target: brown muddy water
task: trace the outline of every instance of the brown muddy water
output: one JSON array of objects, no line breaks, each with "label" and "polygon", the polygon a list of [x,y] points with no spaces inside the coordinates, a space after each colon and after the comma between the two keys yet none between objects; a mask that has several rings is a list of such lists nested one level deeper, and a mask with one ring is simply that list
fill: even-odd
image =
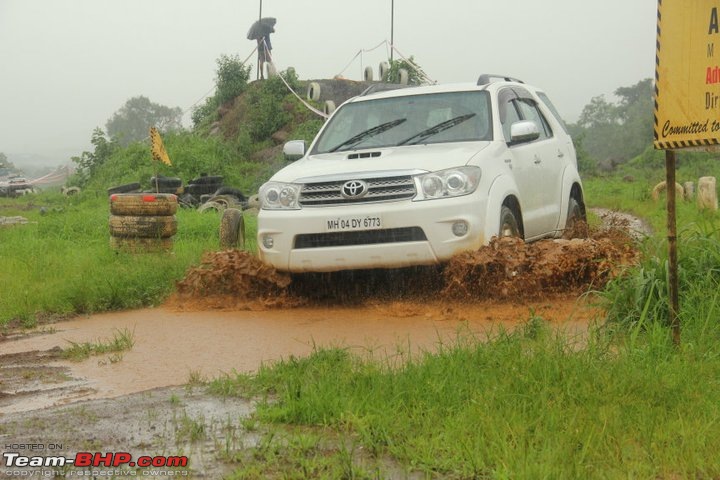
[{"label": "brown muddy water", "polygon": [[[581,338],[589,324],[602,316],[587,300],[583,293],[600,287],[627,265],[639,259],[633,240],[624,232],[603,230],[583,239],[541,241],[528,244],[515,238],[496,239],[478,251],[459,255],[441,267],[293,275],[278,273],[247,252],[233,250],[206,253],[201,264],[191,269],[177,287],[177,293],[162,307],[89,316],[42,326],[38,331],[0,338],[0,415],[91,399],[117,397],[162,387],[182,385],[193,379],[216,377],[224,373],[256,371],[262,364],[294,356],[306,356],[318,347],[346,347],[358,353],[384,357],[413,354],[470,335],[483,339],[500,328],[511,329],[536,316]],[[75,362],[61,359],[61,352],[75,343],[109,342],[119,332],[131,332],[134,344],[130,350]]]},{"label": "brown muddy water", "polygon": [[[360,354],[391,356],[433,349],[443,342],[452,342],[459,336],[476,335],[484,339],[486,334],[499,327],[512,328],[536,315],[573,334],[581,334],[598,315],[597,310],[574,298],[558,298],[551,300],[512,304],[489,302],[471,304],[430,299],[423,303],[400,301],[345,307],[306,307],[257,311],[195,311],[179,305],[82,317],[52,325],[49,332],[0,342],[0,414],[25,411],[91,399],[116,397],[161,387],[186,384],[190,379],[216,377],[224,373],[257,371],[261,364],[293,356],[306,356],[319,346],[347,347]],[[116,331],[133,331],[134,346],[117,358],[107,354],[78,362],[58,359],[58,349],[70,347],[70,342],[90,342],[112,339]]]}]

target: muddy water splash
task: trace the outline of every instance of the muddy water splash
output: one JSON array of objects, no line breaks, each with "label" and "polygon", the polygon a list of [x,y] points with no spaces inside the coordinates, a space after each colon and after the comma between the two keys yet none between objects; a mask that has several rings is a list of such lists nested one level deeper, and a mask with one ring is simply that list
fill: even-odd
[{"label": "muddy water splash", "polygon": [[442,266],[385,270],[381,269],[294,275],[279,273],[247,252],[232,250],[205,254],[201,265],[190,270],[184,280],[178,283],[178,295],[172,302],[187,307],[194,303],[199,307],[247,308],[252,310],[306,306],[357,305],[370,302],[415,301],[424,302],[437,299],[474,300],[533,299],[553,294],[576,295],[593,288],[600,288],[624,267],[637,261],[638,253],[632,238],[625,232],[612,229],[592,232],[590,238],[567,240],[546,240],[530,243],[514,238],[495,239],[479,250],[458,255]]},{"label": "muddy water splash", "polygon": [[607,237],[596,239],[549,240],[528,244],[518,239],[511,238],[495,239],[486,247],[474,252],[466,252],[453,258],[444,270],[444,294],[455,297],[488,298],[501,299],[514,298],[529,299],[552,294],[580,294],[587,290],[601,288],[625,266],[634,263],[638,257],[636,249],[628,242],[617,243],[618,238]]}]

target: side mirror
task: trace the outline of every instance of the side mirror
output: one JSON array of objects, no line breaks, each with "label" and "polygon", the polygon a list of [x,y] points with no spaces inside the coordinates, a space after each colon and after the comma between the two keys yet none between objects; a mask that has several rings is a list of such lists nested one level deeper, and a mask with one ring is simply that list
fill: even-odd
[{"label": "side mirror", "polygon": [[532,121],[526,120],[516,122],[511,125],[511,137],[510,144],[517,144],[536,140],[539,138],[540,134],[537,124]]},{"label": "side mirror", "polygon": [[301,158],[305,155],[306,147],[306,142],[303,140],[292,140],[287,142],[286,142],[283,148],[283,153],[287,161],[295,161]]}]

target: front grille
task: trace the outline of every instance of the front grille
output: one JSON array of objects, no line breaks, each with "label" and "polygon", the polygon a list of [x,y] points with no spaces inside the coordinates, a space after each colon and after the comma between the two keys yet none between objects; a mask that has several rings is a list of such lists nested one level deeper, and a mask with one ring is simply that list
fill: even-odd
[{"label": "front grille", "polygon": [[414,181],[412,175],[363,179],[368,185],[368,193],[361,198],[355,199],[345,198],[341,193],[341,189],[346,180],[309,183],[304,184],[300,193],[299,203],[305,207],[344,204],[381,202],[414,198],[416,193]]},{"label": "front grille", "polygon": [[335,232],[311,234],[301,234],[296,236],[294,249],[303,249],[346,246],[364,245],[426,241],[426,236],[420,227],[406,227],[402,228],[363,231],[341,232]]}]

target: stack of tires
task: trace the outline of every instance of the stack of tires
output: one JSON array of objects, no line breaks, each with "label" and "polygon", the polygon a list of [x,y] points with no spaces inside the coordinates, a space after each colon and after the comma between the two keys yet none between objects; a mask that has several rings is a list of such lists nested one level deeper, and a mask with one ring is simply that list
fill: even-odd
[{"label": "stack of tires", "polygon": [[183,192],[182,183],[182,179],[175,177],[167,177],[159,175],[151,177],[150,181],[151,185],[151,191],[158,193],[165,193],[180,194]]},{"label": "stack of tires", "polygon": [[167,251],[173,248],[173,237],[177,231],[177,220],[175,216],[178,205],[177,197],[173,194],[130,193],[126,194],[115,194],[110,196],[110,212],[109,225],[111,237],[110,244],[112,248],[125,250],[138,253],[147,252]]},{"label": "stack of tires", "polygon": [[223,186],[223,176],[206,176],[201,176],[191,180],[185,187],[184,192],[195,196],[199,198],[202,195],[212,195]]}]

